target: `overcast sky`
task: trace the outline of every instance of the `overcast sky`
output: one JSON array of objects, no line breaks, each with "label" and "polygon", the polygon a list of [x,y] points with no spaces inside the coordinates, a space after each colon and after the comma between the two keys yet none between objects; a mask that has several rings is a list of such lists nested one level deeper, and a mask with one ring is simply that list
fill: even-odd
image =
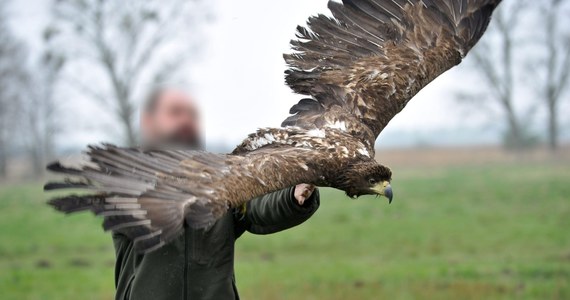
[{"label": "overcast sky", "polygon": [[[288,41],[294,37],[295,27],[299,24],[303,24],[309,15],[326,11],[327,0],[214,0],[214,21],[207,27],[204,53],[192,67],[193,79],[191,89],[203,109],[207,142],[235,144],[259,127],[278,126],[287,115],[289,108],[302,97],[293,94],[284,84],[283,73],[285,67],[281,53],[288,52]],[[387,144],[394,143],[403,135],[420,136],[427,134],[427,140],[436,132],[467,132],[474,137],[457,135],[459,143],[496,141],[497,126],[489,126],[489,120],[484,113],[459,105],[453,100],[454,93],[463,85],[474,87],[483,86],[466,66],[460,66],[446,73],[418,94],[398,116],[394,118],[382,135],[378,144],[382,145],[382,136]],[[47,21],[47,0],[15,1],[13,8],[15,29],[33,45],[39,45],[39,33]],[[73,141],[80,143],[91,143],[109,139],[104,130],[84,130],[72,131],[68,133]]]}]

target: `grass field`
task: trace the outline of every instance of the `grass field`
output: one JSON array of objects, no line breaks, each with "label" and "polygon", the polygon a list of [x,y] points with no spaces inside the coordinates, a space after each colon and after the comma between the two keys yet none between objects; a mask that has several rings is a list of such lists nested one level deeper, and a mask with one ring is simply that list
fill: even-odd
[{"label": "grass field", "polygon": [[[269,236],[244,235],[237,243],[236,274],[240,292],[243,299],[570,299],[570,164],[513,164],[496,166],[452,167],[395,170],[393,186],[395,193],[394,204],[388,205],[386,199],[366,198],[350,201],[334,190],[322,190],[322,205],[316,215],[302,226],[282,233]],[[113,295],[113,252],[110,237],[100,231],[100,221],[87,214],[67,217],[57,214],[44,204],[46,198],[38,185],[0,186],[0,299],[111,299]]]}]

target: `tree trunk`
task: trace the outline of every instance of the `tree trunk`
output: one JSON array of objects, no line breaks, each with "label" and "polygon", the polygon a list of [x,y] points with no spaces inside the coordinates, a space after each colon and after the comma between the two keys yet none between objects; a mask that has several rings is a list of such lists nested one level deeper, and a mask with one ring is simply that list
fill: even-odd
[{"label": "tree trunk", "polygon": [[505,108],[507,113],[508,133],[508,137],[506,141],[507,146],[512,147],[517,150],[522,150],[525,146],[525,134],[522,129],[520,122],[511,106],[506,106]]},{"label": "tree trunk", "polygon": [[119,90],[117,93],[118,97],[119,107],[120,111],[119,112],[120,120],[123,125],[126,143],[130,146],[136,146],[138,141],[136,132],[133,125],[133,120],[135,112],[133,107],[129,100],[129,98],[126,94],[128,93],[121,93]]},{"label": "tree trunk", "polygon": [[6,146],[3,139],[0,139],[0,178],[5,178],[7,175],[7,151]]},{"label": "tree trunk", "polygon": [[[559,102],[560,94],[556,91],[563,88],[559,85],[565,85],[566,83],[557,78],[556,71],[559,66],[559,52],[557,48],[557,43],[560,38],[559,34],[556,30],[558,26],[558,15],[559,5],[563,1],[555,0],[548,4],[550,4],[546,21],[546,44],[548,56],[546,67],[547,75],[544,87],[545,95],[544,94],[547,107],[547,127],[548,147],[553,152],[557,151],[558,143],[558,126],[557,103]],[[564,69],[566,66],[562,66]]]},{"label": "tree trunk", "polygon": [[41,148],[39,144],[34,146],[39,148],[31,149],[32,153],[31,152],[32,158],[32,168],[33,174],[31,175],[35,178],[40,178],[43,176],[44,172],[45,164],[42,153],[41,152],[42,146]]},{"label": "tree trunk", "polygon": [[36,112],[32,112],[30,115],[31,118],[30,123],[30,128],[29,135],[34,138],[29,142],[28,149],[28,154],[31,160],[31,169],[32,173],[31,176],[35,178],[41,178],[44,173],[45,163],[43,154],[44,150],[44,137],[41,136],[42,129],[38,127],[37,123],[39,122]]},{"label": "tree trunk", "polygon": [[558,125],[557,104],[556,106],[557,101],[549,101],[552,99],[549,99],[548,104],[548,141],[549,149],[554,153],[558,148]]},{"label": "tree trunk", "polygon": [[132,120],[131,116],[123,119],[123,123],[125,128],[126,140],[128,144],[128,146],[136,146],[138,141],[136,133],[133,127]]}]

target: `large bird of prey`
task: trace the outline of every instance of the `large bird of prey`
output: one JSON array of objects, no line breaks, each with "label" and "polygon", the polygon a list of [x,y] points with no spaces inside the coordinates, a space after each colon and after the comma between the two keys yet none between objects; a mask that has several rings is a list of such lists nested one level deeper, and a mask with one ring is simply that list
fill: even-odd
[{"label": "large bird of prey", "polygon": [[344,0],[340,3],[331,0],[327,5],[333,16],[319,15],[308,18],[306,27],[297,27],[297,39],[291,41],[292,53],[283,55],[287,63],[286,82],[295,92],[309,96],[292,107],[281,128],[261,129],[249,136],[230,155],[187,150],[145,150],[111,146],[91,147],[86,153],[90,160],[79,166],[69,166],[62,162],[51,164],[48,169],[79,179],[47,184],[45,189],[79,188],[91,191],[88,195],[71,195],[51,200],[50,204],[58,210],[67,213],[89,210],[104,218],[103,229],[120,232],[133,239],[135,250],[145,253],[154,250],[169,242],[182,231],[184,222],[195,228],[206,228],[233,207],[239,207],[255,197],[301,183],[309,183],[341,189],[350,197],[370,194],[382,195],[392,200],[391,170],[374,160],[374,146],[376,138],[394,116],[401,111],[415,94],[445,71],[460,63],[486,30],[493,11],[501,0]]}]

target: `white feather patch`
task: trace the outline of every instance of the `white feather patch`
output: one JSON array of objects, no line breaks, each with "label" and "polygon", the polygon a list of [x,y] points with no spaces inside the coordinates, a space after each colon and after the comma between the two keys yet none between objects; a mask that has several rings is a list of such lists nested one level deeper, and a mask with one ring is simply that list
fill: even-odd
[{"label": "white feather patch", "polygon": [[264,136],[267,141],[270,142],[274,142],[276,140],[274,135],[270,133],[266,133]]},{"label": "white feather patch", "polygon": [[367,149],[363,148],[361,148],[357,150],[358,152],[359,153],[364,156],[369,157],[370,157],[370,155]]},{"label": "white feather patch", "polygon": [[307,132],[307,135],[313,137],[325,138],[326,136],[326,134],[324,130],[316,129],[312,129]]},{"label": "white feather patch", "polygon": [[336,122],[327,126],[329,128],[338,129],[344,131],[346,131],[346,123],[343,121],[336,121]]}]

